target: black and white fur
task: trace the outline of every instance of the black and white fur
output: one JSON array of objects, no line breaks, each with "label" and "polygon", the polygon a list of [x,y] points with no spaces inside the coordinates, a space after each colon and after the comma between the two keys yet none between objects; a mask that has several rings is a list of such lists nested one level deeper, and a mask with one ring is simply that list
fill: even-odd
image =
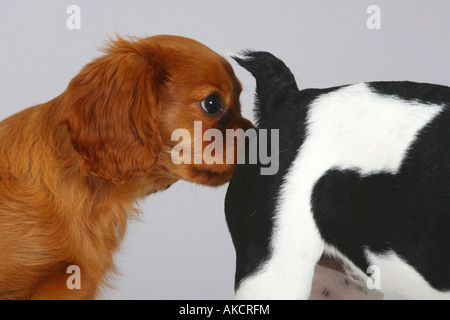
[{"label": "black and white fur", "polygon": [[283,62],[266,52],[248,52],[241,58],[236,57],[237,62],[256,77],[256,112],[258,128],[280,129],[280,171],[274,176],[260,176],[260,165],[239,165],[229,187],[225,205],[227,220],[237,254],[236,295],[238,299],[307,299],[311,292],[314,269],[323,253],[343,261],[350,270],[364,276],[370,266],[378,266],[381,277],[381,292],[407,299],[450,299],[450,87],[406,82],[384,82],[364,83],[327,89],[310,89],[299,91],[294,77]]}]

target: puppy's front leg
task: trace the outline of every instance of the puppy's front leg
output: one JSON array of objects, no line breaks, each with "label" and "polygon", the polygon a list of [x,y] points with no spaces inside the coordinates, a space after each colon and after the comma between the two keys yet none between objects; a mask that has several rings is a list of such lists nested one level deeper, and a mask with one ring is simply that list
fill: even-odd
[{"label": "puppy's front leg", "polygon": [[[270,299],[282,300],[287,299],[301,299],[305,300],[309,298],[311,291],[315,267],[324,250],[324,243],[319,234],[310,210],[301,212],[296,200],[291,202],[286,198],[278,208],[274,216],[275,222],[271,237],[271,246],[269,255],[265,261],[261,262],[257,271],[243,278],[237,286],[236,298],[246,300],[259,299],[263,300]],[[246,266],[238,266],[242,271]],[[238,256],[238,265],[240,260]]]}]

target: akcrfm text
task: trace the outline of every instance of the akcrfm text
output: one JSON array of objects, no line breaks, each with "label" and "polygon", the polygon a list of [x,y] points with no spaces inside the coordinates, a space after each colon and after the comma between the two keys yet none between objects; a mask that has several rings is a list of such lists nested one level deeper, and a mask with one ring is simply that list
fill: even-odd
[{"label": "akcrfm text", "polygon": [[203,315],[209,318],[214,314],[231,315],[268,315],[270,311],[269,305],[248,305],[244,304],[240,305],[226,305],[222,308],[218,308],[202,306],[191,306],[188,304],[180,308],[179,313],[181,315]]},{"label": "akcrfm text", "polygon": [[231,314],[250,315],[260,315],[269,314],[269,305],[226,305],[223,311],[223,314]]}]

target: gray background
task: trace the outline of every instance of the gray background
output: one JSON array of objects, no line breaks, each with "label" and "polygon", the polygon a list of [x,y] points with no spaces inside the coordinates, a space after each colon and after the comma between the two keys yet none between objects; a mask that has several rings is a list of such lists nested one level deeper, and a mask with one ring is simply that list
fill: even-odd
[{"label": "gray background", "polygon": [[[449,35],[450,23],[450,0],[371,0],[245,1],[241,0],[213,1],[199,0],[181,1],[126,1],[0,0],[0,120],[27,107],[50,100],[64,91],[71,78],[89,61],[100,54],[97,50],[109,36],[119,35],[148,36],[159,34],[175,34],[190,37],[202,42],[221,54],[239,51],[246,48],[270,51],[282,58],[295,74],[301,87],[323,87],[375,80],[408,80],[450,85],[449,67],[450,47]],[[211,189],[180,181],[167,191],[149,197],[140,203],[142,213],[139,221],[130,223],[126,239],[115,259],[120,273],[113,278],[113,289],[105,290],[100,298],[109,299],[233,299],[234,252],[224,219],[223,204],[226,187]],[[241,98],[245,115],[252,120],[254,81],[243,69],[232,63],[245,88]],[[66,9],[71,3],[81,7],[81,30],[68,30],[66,26]],[[367,7],[373,4],[381,6],[382,29],[373,31],[366,27]]]}]

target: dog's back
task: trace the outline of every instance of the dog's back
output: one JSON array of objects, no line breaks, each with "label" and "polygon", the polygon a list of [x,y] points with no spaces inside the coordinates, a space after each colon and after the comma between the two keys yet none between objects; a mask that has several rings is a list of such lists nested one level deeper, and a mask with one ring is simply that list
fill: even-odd
[{"label": "dog's back", "polygon": [[259,128],[276,128],[280,130],[280,170],[276,176],[259,176],[258,166],[247,165],[239,167],[229,187],[226,203],[226,214],[237,253],[237,271],[236,284],[242,297],[249,297],[254,290],[260,293],[259,297],[303,297],[310,282],[311,265],[302,275],[289,274],[291,270],[301,271],[302,265],[315,263],[322,252],[338,257],[363,274],[370,268],[381,272],[381,291],[409,298],[449,298],[450,282],[450,255],[447,247],[450,243],[450,163],[450,87],[404,82],[384,82],[360,84],[328,89],[298,91],[292,74],[283,63],[268,53],[250,53],[238,62],[255,76],[257,83],[256,111]]}]

